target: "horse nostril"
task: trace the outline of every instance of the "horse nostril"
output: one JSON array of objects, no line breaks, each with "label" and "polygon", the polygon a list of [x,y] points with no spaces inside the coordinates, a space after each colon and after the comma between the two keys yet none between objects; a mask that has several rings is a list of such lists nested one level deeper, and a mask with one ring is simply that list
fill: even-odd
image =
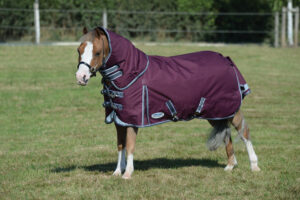
[{"label": "horse nostril", "polygon": [[86,75],[83,76],[83,81],[86,82]]}]

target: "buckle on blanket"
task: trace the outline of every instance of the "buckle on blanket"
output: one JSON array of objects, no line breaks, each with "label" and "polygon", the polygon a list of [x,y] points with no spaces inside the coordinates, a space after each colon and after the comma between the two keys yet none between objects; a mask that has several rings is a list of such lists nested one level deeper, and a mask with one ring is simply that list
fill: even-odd
[{"label": "buckle on blanket", "polygon": [[172,100],[170,100],[166,102],[166,106],[167,106],[171,114],[172,118],[173,121],[176,122],[179,120],[178,115],[177,117],[177,112],[172,102],[170,101]]},{"label": "buckle on blanket", "polygon": [[103,89],[102,91],[101,89],[101,94],[104,95],[109,96],[111,98],[117,98],[115,97],[119,98],[123,98],[124,97],[124,93],[123,92],[115,91],[107,89]]},{"label": "buckle on blanket", "polygon": [[115,103],[106,101],[106,102],[103,103],[103,107],[106,107],[104,108],[109,107],[110,107],[115,110],[122,110],[123,108],[124,107],[120,104]]}]

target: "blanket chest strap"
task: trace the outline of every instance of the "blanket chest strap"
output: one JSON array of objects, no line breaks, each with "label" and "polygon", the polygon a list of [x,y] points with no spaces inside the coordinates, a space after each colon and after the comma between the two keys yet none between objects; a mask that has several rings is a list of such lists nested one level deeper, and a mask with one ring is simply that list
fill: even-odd
[{"label": "blanket chest strap", "polygon": [[122,92],[111,90],[107,89],[103,89],[102,91],[101,89],[101,94],[104,95],[106,95],[110,97],[111,98],[122,98],[124,97],[124,93]]},{"label": "blanket chest strap", "polygon": [[104,108],[109,107],[110,107],[115,110],[122,110],[123,108],[124,107],[120,104],[115,103],[107,101],[103,103],[103,107],[106,107]]}]

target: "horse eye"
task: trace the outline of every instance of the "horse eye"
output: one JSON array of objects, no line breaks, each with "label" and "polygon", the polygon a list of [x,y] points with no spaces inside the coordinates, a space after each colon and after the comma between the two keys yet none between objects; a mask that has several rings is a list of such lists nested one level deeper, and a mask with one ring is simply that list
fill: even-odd
[{"label": "horse eye", "polygon": [[99,56],[100,54],[98,51],[95,55],[95,56]]}]

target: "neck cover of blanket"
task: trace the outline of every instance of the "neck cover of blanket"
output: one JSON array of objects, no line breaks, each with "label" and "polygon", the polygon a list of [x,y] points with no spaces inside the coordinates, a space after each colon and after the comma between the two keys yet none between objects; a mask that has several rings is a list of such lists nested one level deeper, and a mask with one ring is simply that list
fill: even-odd
[{"label": "neck cover of blanket", "polygon": [[251,92],[246,82],[236,66],[229,57],[224,57],[219,53],[208,51],[204,51],[169,57],[155,56],[149,56],[134,46],[130,41],[115,33],[99,27],[100,29],[104,31],[108,39],[110,52],[106,60],[105,68],[100,71],[103,77],[102,81],[104,86],[102,93],[104,96],[104,104],[106,115],[106,123],[114,122],[119,125],[124,126],[145,127],[160,124],[165,122],[181,120],[189,120],[195,118],[218,120],[233,117],[241,105],[242,98]]}]

